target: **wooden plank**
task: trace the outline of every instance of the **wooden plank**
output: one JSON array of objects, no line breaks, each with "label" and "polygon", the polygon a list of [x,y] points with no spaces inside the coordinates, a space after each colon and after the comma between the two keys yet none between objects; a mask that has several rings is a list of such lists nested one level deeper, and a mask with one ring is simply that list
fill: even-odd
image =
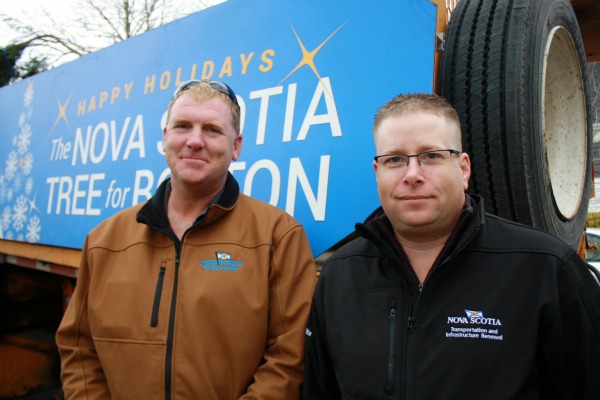
[{"label": "wooden plank", "polygon": [[[7,261],[13,264],[37,269],[55,273],[63,267],[78,268],[81,255],[81,250],[76,249],[56,247],[36,244],[13,241],[0,239],[0,253],[9,256],[21,257],[27,259],[42,262],[27,265],[23,265],[23,260],[20,265],[15,258],[15,262]],[[65,270],[59,275],[72,275],[72,271]]]}]

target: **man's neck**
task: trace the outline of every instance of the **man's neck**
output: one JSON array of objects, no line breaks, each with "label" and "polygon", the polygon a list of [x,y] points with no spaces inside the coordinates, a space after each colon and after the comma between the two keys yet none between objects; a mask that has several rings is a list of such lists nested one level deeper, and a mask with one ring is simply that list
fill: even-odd
[{"label": "man's neck", "polygon": [[397,236],[398,240],[409,260],[412,268],[414,271],[420,283],[424,283],[435,261],[444,247],[450,235],[447,235],[430,241],[422,242],[416,242]]},{"label": "man's neck", "polygon": [[205,193],[206,194],[192,193],[172,186],[167,205],[167,214],[171,228],[178,238],[181,239],[186,230],[190,228],[198,217],[205,212],[207,208],[219,193],[221,189]]}]

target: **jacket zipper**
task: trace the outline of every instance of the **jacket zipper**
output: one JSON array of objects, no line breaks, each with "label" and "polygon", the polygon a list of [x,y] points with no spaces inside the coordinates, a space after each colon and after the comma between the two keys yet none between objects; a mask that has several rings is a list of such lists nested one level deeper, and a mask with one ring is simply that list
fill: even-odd
[{"label": "jacket zipper", "polygon": [[393,393],[394,383],[394,359],[395,355],[394,351],[395,347],[396,314],[396,299],[394,298],[391,303],[389,315],[388,320],[389,320],[388,341],[387,368],[387,372],[386,391],[389,396]]},{"label": "jacket zipper", "polygon": [[171,400],[171,382],[172,368],[173,346],[174,339],[173,337],[175,321],[176,302],[178,286],[178,276],[182,244],[177,242],[176,248],[173,289],[169,317],[169,324],[167,336],[166,361],[165,364],[165,400]]},{"label": "jacket zipper", "polygon": [[414,333],[415,327],[415,316],[418,309],[423,288],[423,284],[419,284],[418,288],[419,290],[415,300],[413,301],[414,298],[412,294],[408,307],[407,331],[406,350],[406,376],[405,395],[405,399],[411,399],[413,394],[414,380],[414,363],[413,359],[414,357],[415,337]]},{"label": "jacket zipper", "polygon": [[159,271],[157,283],[155,293],[152,310],[151,318],[151,322],[150,326],[153,328],[158,326],[158,316],[164,280],[164,277],[166,269],[164,266],[161,266]]}]

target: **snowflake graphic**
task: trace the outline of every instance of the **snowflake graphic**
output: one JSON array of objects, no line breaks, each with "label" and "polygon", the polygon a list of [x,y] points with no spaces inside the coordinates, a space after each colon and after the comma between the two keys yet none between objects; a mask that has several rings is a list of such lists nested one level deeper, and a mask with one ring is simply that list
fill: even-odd
[{"label": "snowflake graphic", "polygon": [[19,172],[15,177],[13,181],[13,190],[14,194],[18,194],[20,193],[23,186],[23,179],[21,174]]},{"label": "snowflake graphic", "polygon": [[24,154],[28,149],[31,142],[31,137],[32,133],[31,131],[31,127],[29,124],[25,124],[22,128],[22,129],[19,135],[18,134],[17,145],[19,154]]},{"label": "snowflake graphic", "polygon": [[25,92],[24,96],[23,103],[26,108],[30,108],[31,105],[33,101],[34,95],[33,84],[34,83],[30,82]]},{"label": "snowflake graphic", "polygon": [[29,210],[29,204],[28,199],[22,195],[18,197],[16,202],[13,207],[13,228],[17,231],[21,231],[23,228],[27,219],[27,214]]},{"label": "snowflake graphic", "polygon": [[11,151],[6,162],[5,173],[5,178],[9,180],[9,181],[13,179],[18,169],[18,156],[16,152],[15,151]]},{"label": "snowflake graphic", "polygon": [[28,196],[29,195],[32,193],[34,187],[34,182],[32,177],[28,177],[25,184],[25,192]]},{"label": "snowflake graphic", "polygon": [[24,175],[29,175],[31,172],[33,168],[33,154],[31,153],[26,153],[22,160],[22,164],[21,168]]},{"label": "snowflake graphic", "polygon": [[7,186],[2,183],[0,186],[0,204],[3,204],[6,200],[7,202],[8,194],[8,190]]},{"label": "snowflake graphic", "polygon": [[0,220],[0,224],[2,228],[2,231],[8,231],[12,218],[11,210],[10,206],[6,206],[3,211]]},{"label": "snowflake graphic", "polygon": [[41,222],[39,217],[34,215],[34,216],[30,218],[27,228],[27,231],[26,238],[28,242],[36,242],[40,240],[41,226]]},{"label": "snowflake graphic", "polygon": [[0,202],[3,206],[2,213],[0,217],[0,238],[23,241],[34,242],[40,241],[42,229],[41,218],[37,215],[32,215],[33,211],[40,212],[34,205],[35,180],[29,175],[33,172],[34,156],[30,151],[33,134],[32,128],[29,122],[33,115],[34,85],[30,82],[25,91],[23,98],[23,104],[26,108],[19,114],[18,123],[20,132],[12,137],[12,147],[5,161],[4,171],[0,171]]}]

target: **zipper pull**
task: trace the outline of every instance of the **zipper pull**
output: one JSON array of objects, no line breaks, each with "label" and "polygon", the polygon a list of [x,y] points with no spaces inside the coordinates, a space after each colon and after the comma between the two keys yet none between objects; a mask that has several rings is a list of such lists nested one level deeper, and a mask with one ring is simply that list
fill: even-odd
[{"label": "zipper pull", "polygon": [[407,333],[411,334],[414,328],[414,318],[411,316],[409,316],[408,320],[407,329]]},{"label": "zipper pull", "polygon": [[390,309],[389,319],[390,321],[394,321],[395,319],[396,310],[395,306],[392,306]]}]

